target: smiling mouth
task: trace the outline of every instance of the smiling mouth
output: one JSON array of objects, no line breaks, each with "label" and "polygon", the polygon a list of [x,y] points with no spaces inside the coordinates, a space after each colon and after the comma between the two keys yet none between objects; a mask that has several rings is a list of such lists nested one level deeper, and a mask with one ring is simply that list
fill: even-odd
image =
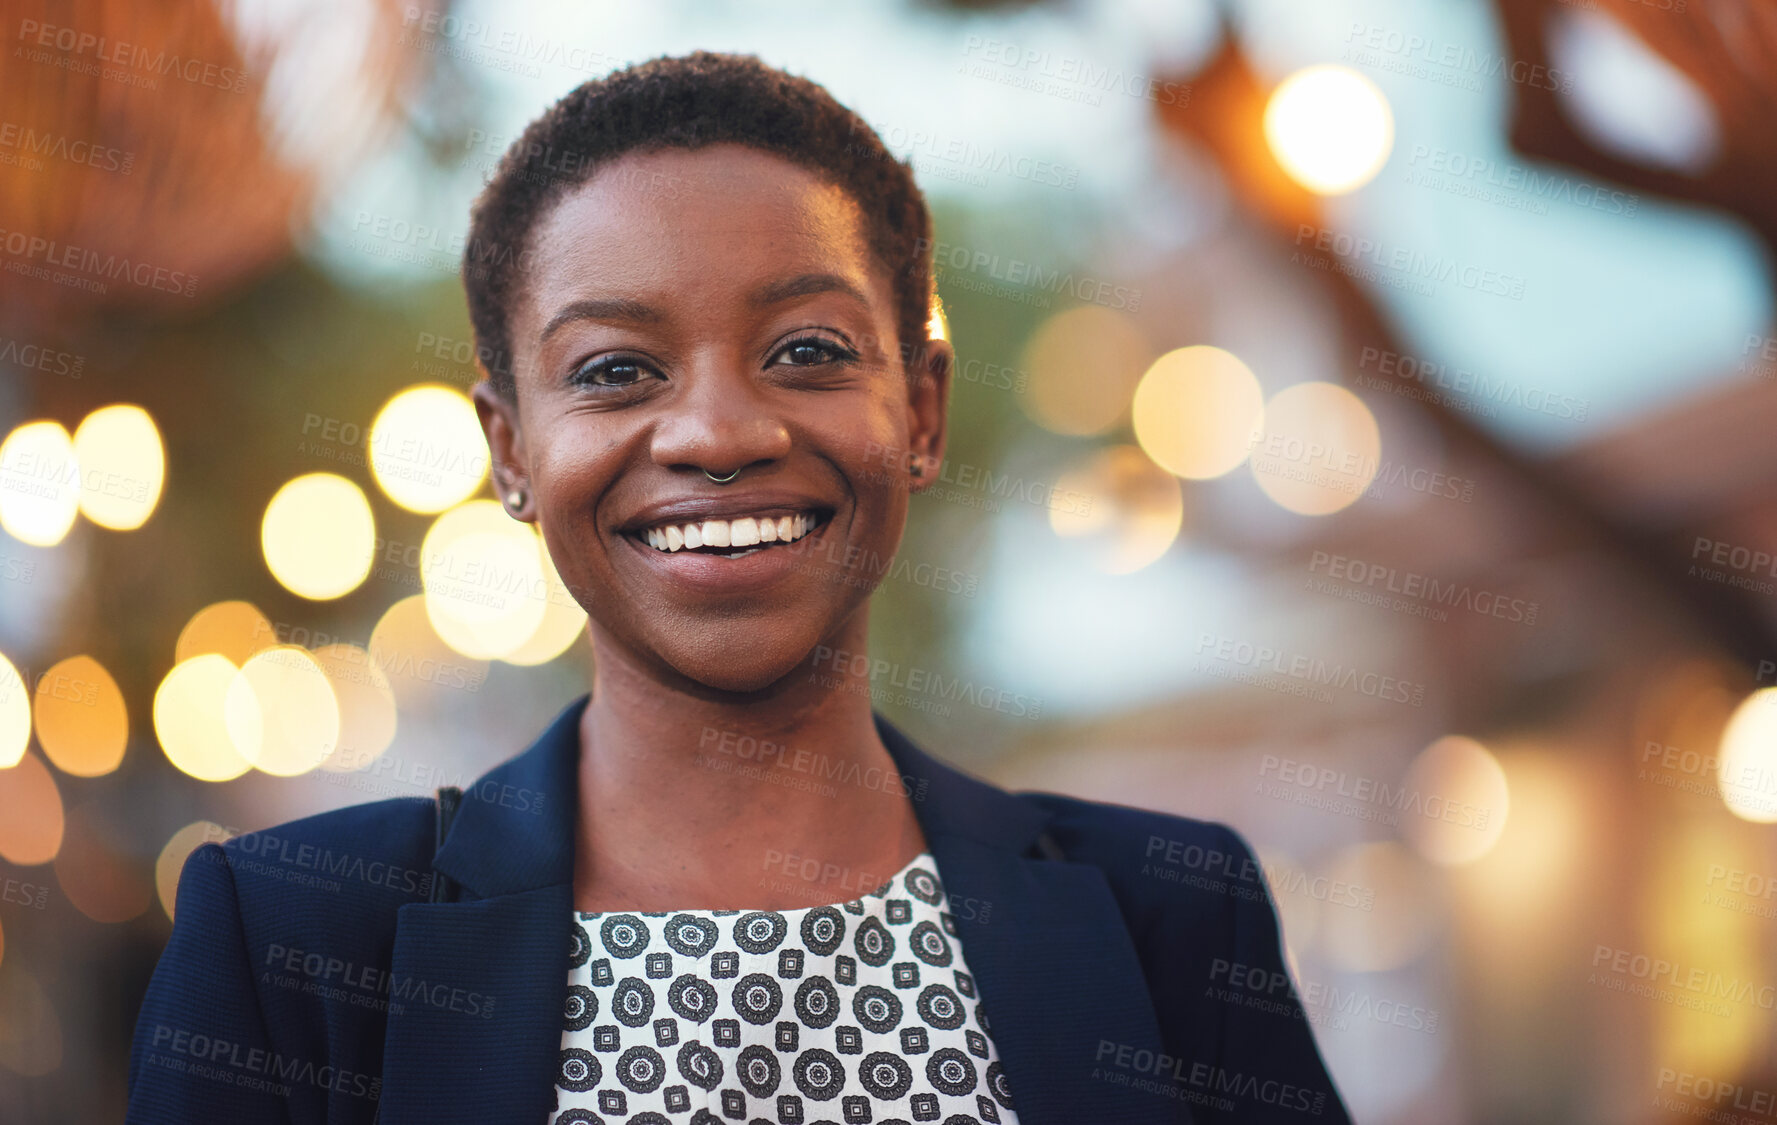
[{"label": "smiling mouth", "polygon": [[726,558],[737,558],[799,541],[819,531],[833,516],[830,510],[812,509],[783,516],[748,516],[731,519],[693,521],[680,524],[662,524],[628,534],[646,547],[664,554],[696,553]]}]

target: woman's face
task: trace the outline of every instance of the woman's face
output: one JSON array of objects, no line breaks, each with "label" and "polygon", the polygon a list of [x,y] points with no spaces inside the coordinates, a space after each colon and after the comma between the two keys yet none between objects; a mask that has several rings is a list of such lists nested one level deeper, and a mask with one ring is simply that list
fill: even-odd
[{"label": "woman's face", "polygon": [[[623,156],[567,195],[537,222],[523,286],[510,312],[517,409],[482,383],[475,397],[497,466],[500,495],[522,488],[521,518],[537,522],[560,575],[592,618],[595,632],[653,670],[728,691],[757,691],[791,673],[818,644],[861,643],[867,598],[889,566],[903,533],[909,493],[933,478],[943,447],[951,351],[935,342],[910,381],[900,357],[892,279],[868,250],[860,209],[851,196],[792,163],[748,146],[726,144]],[[687,525],[733,537],[727,546],[661,550],[683,538]],[[926,457],[924,477],[909,473],[909,453]]]}]

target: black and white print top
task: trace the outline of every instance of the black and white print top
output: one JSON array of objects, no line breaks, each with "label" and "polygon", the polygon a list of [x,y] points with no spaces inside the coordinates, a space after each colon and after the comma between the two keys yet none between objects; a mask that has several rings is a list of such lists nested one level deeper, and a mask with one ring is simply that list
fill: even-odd
[{"label": "black and white print top", "polygon": [[1016,1125],[1013,1103],[932,857],[923,852],[878,889],[845,903],[776,911],[702,910],[624,913],[576,912],[553,1125],[818,1125],[822,1123]]}]

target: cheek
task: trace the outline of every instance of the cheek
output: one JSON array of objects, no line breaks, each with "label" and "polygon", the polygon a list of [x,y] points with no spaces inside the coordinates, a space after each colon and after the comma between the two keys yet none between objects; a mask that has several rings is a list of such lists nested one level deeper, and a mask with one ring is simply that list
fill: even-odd
[{"label": "cheek", "polygon": [[864,406],[847,411],[834,448],[842,451],[844,469],[853,478],[861,498],[885,496],[907,491],[907,434],[905,401],[877,394]]},{"label": "cheek", "polygon": [[[559,578],[574,592],[607,588],[613,549],[623,546],[606,539],[600,531],[600,500],[607,490],[609,471],[604,462],[582,445],[568,442],[532,449],[531,466],[538,529],[542,532]],[[590,607],[576,595],[576,600],[596,617],[608,611],[609,606]]]},{"label": "cheek", "polygon": [[575,510],[575,523],[590,523],[591,503],[608,485],[615,468],[612,442],[609,434],[597,427],[565,424],[548,434],[532,447],[532,471],[539,492],[550,508]]}]

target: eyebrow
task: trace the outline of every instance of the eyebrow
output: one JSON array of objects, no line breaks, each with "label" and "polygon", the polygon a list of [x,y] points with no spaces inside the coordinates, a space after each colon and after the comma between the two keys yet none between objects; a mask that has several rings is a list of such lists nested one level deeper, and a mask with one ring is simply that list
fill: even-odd
[{"label": "eyebrow", "polygon": [[765,306],[804,296],[833,292],[847,296],[867,308],[871,302],[858,286],[844,277],[829,272],[812,272],[761,286],[750,295],[749,302],[756,306]]},{"label": "eyebrow", "polygon": [[539,343],[545,342],[557,330],[572,321],[590,319],[626,323],[653,323],[663,318],[660,312],[642,302],[626,298],[583,300],[570,303],[555,314],[544,327],[539,338]]},{"label": "eyebrow", "polygon": [[[565,306],[550,319],[540,334],[539,343],[544,342],[561,327],[576,320],[598,320],[630,324],[658,322],[664,318],[660,311],[642,302],[627,297],[575,301]],[[832,292],[847,296],[867,308],[871,302],[856,284],[836,274],[824,272],[812,272],[764,285],[749,294],[748,302],[756,307],[765,307],[801,297]]]}]

